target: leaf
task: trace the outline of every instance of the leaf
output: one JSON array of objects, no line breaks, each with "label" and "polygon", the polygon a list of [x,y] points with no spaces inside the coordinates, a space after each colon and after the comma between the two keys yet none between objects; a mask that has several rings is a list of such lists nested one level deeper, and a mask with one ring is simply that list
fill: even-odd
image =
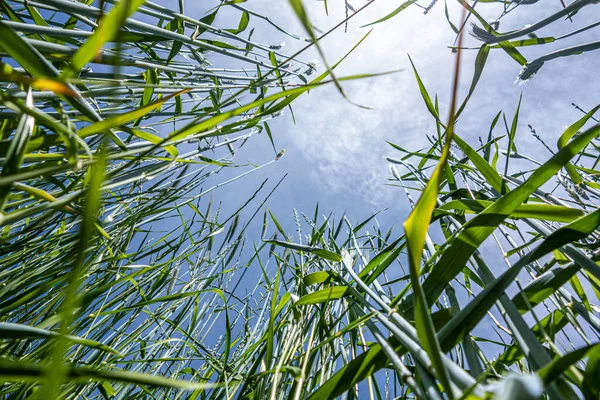
[{"label": "leaf", "polygon": [[[371,32],[370,31],[362,37],[340,60],[333,65],[329,69],[318,76],[309,83],[306,87],[310,88],[310,86],[319,84],[338,66],[368,37]],[[291,95],[280,102],[268,108],[263,112],[266,114],[273,113],[279,111],[283,109],[289,105],[305,91],[300,91],[297,93],[290,93],[292,90],[288,90],[285,92]]]},{"label": "leaf", "polygon": [[95,59],[105,43],[112,41],[118,34],[123,22],[137,10],[146,0],[129,0],[127,1],[120,1],[103,17],[98,26],[82,46],[77,49],[71,60],[70,68],[65,70],[62,75],[65,78],[76,76],[82,69],[85,65]]},{"label": "leaf", "polygon": [[118,127],[142,117],[159,107],[164,103],[172,98],[183,94],[189,92],[190,89],[185,89],[168,96],[166,96],[151,103],[128,112],[117,115],[81,128],[78,133],[80,137],[85,138],[98,133],[106,132],[110,129]]},{"label": "leaf", "polygon": [[[555,359],[549,364],[544,367],[540,370],[538,372],[539,377],[543,380],[545,386],[547,386],[560,377],[561,374],[563,373],[574,364],[586,357],[597,358],[600,353],[600,343],[585,346]],[[592,384],[597,387],[598,385],[597,381]],[[589,379],[587,383],[592,383]],[[597,375],[594,380],[598,379]]]},{"label": "leaf", "polygon": [[[29,114],[22,113],[18,125],[10,143],[4,164],[0,173],[0,177],[7,177],[18,173],[27,149],[27,145],[32,134],[35,124],[34,120]],[[0,216],[2,216],[11,186],[8,185],[0,187]],[[27,92],[26,101],[26,106],[32,108],[33,106],[33,96],[30,87]]]},{"label": "leaf", "polygon": [[52,66],[37,50],[15,33],[13,29],[0,20],[0,47],[19,63],[23,68],[33,76],[37,78],[55,78],[56,72]]},{"label": "leaf", "polygon": [[303,283],[307,286],[322,283],[326,281],[331,277],[331,274],[327,271],[319,271],[311,273],[303,277]]},{"label": "leaf", "polygon": [[358,275],[358,277],[368,285],[375,281],[380,274],[384,272],[399,255],[405,245],[397,247],[398,245],[403,238],[403,236],[392,243],[384,249],[372,259]]},{"label": "leaf", "polygon": [[600,382],[597,377],[600,376],[600,352],[597,344],[594,350],[590,349],[586,354],[588,358],[587,364],[584,375],[583,384],[584,387],[593,393],[596,397],[600,391]]},{"label": "leaf", "polygon": [[496,191],[501,192],[503,185],[503,180],[494,168],[470,146],[470,145],[455,134],[454,139],[455,142],[465,154],[465,155],[485,178],[486,180]]},{"label": "leaf", "polygon": [[[152,134],[146,131],[140,129],[126,128],[125,130],[135,136],[139,138],[147,141],[153,144],[158,145],[162,144],[164,141],[164,139],[158,136]],[[172,145],[168,145],[163,148],[174,158],[178,156],[178,151],[176,147]],[[208,159],[203,160],[209,163],[221,164],[223,163],[218,163]]]},{"label": "leaf", "polygon": [[[376,372],[388,365],[389,361],[387,356],[379,344],[375,344],[366,351],[347,363],[312,394],[307,398],[310,400],[327,400],[336,398],[346,392],[350,388],[358,383],[371,376]],[[403,346],[399,344],[396,338],[391,337],[387,340],[397,354],[403,354],[407,351]]]},{"label": "leaf", "polygon": [[348,295],[350,292],[350,288],[347,286],[332,286],[332,287],[319,290],[312,293],[307,294],[303,296],[294,303],[295,307],[303,305],[316,304],[324,303],[333,300],[337,300],[343,297]]},{"label": "leaf", "polygon": [[[136,373],[114,368],[112,369],[101,369],[89,367],[79,367],[69,366],[67,371],[69,379],[85,383],[90,380],[95,381],[107,381],[120,382],[128,384],[153,386],[191,390],[204,389],[216,387],[218,385],[207,383],[198,383],[179,380],[175,380],[155,375]],[[9,361],[4,359],[0,361],[0,377],[6,381],[26,381],[37,382],[43,379],[47,367],[37,364],[30,363],[22,361]]]},{"label": "leaf", "polygon": [[113,310],[104,311],[96,315],[92,315],[91,317],[108,315],[112,314],[121,313],[144,307],[150,305],[168,302],[185,298],[192,296],[196,296],[201,293],[215,290],[200,290],[198,291],[186,292],[167,295],[147,300],[128,306]]},{"label": "leaf", "polygon": [[386,16],[375,21],[371,23],[361,26],[361,28],[362,28],[376,24],[383,22],[392,18],[413,4],[418,0],[408,0],[402,4],[390,13],[386,15]]},{"label": "leaf", "polygon": [[[558,140],[557,145],[559,150],[563,148],[568,142],[588,121],[600,109],[600,105],[597,105],[584,116],[565,130]],[[583,182],[583,179],[572,164],[568,163],[566,166],[567,171],[574,184],[579,184]]]},{"label": "leaf", "polygon": [[523,291],[517,294],[513,298],[513,302],[522,314],[530,310],[523,297],[525,295],[531,308],[540,303],[553,294],[574,276],[580,269],[580,265],[572,264],[564,267],[562,266],[556,267],[544,273],[523,288]]},{"label": "leaf", "polygon": [[526,58],[515,48],[511,42],[507,41],[502,41],[497,44],[506,52],[506,53],[518,63],[522,66],[525,66],[528,62]]},{"label": "leaf", "polygon": [[238,34],[244,31],[245,31],[249,24],[250,16],[249,12],[243,11],[239,21],[237,29],[227,29],[225,30],[229,32],[237,35]]},{"label": "leaf", "polygon": [[[184,24],[182,20],[178,18],[175,18],[168,24],[166,28],[172,31],[180,34],[184,34]],[[173,41],[173,44],[170,50],[169,54],[167,58],[167,64],[178,54],[184,44],[180,41]],[[158,80],[157,77],[151,77],[156,81]],[[154,70],[148,70],[145,72],[150,72]],[[144,90],[144,95],[146,94],[146,90]],[[145,105],[148,102],[144,102]]]},{"label": "leaf", "polygon": [[21,85],[30,85],[35,88],[42,90],[52,91],[57,94],[68,96],[77,96],[76,92],[72,90],[69,86],[55,79],[47,78],[31,78],[15,71],[7,64],[0,62],[0,81],[9,82]]},{"label": "leaf", "polygon": [[[455,115],[460,67],[460,52],[459,50],[456,60],[449,120],[446,128],[445,139],[438,162],[412,211],[403,224],[406,238],[410,274],[414,303],[414,317],[417,334],[420,343],[427,353],[435,370],[435,374],[448,398],[452,400],[454,395],[446,367],[442,360],[440,346],[429,308],[432,303],[427,300],[420,281],[421,269],[421,261],[434,209],[437,203],[437,198],[444,176],[451,176],[446,170],[454,134]],[[413,67],[423,97],[429,110],[438,123],[440,121],[439,116],[418,76],[413,63]],[[462,35],[458,37],[458,48],[462,47]]]},{"label": "leaf", "polygon": [[476,57],[475,62],[475,68],[470,88],[468,94],[456,113],[456,118],[461,115],[462,112],[466,106],[478,83],[486,63],[490,50],[490,46],[486,44],[483,44],[480,49]]},{"label": "leaf", "polygon": [[345,98],[347,98],[338,80],[333,73],[333,68],[327,63],[325,55],[314,32],[312,25],[309,20],[307,13],[303,4],[302,0],[288,0],[289,4],[291,5],[292,9],[300,21],[306,31],[309,35],[312,42],[316,48],[327,69],[328,74],[330,74],[333,82],[340,93]]},{"label": "leaf", "polygon": [[[0,322],[0,338],[5,339],[27,339],[50,338],[58,337],[58,333],[22,324],[12,323]],[[68,335],[67,338],[71,341],[91,348],[95,348],[100,350],[114,354],[120,357],[123,356],[119,352],[97,341],[85,339],[79,337]]]},{"label": "leaf", "polygon": [[269,322],[267,332],[266,360],[266,364],[269,369],[271,367],[272,361],[274,345],[274,326],[279,287],[280,284],[281,270],[278,263],[276,278],[273,291],[271,301],[271,307],[269,315]]},{"label": "leaf", "polygon": [[[570,322],[569,321],[563,310],[555,310],[541,320],[539,324],[537,323],[532,326],[531,330],[541,343],[546,343],[546,333],[551,339]],[[501,363],[507,366],[511,366],[524,357],[523,353],[517,343],[513,343],[497,358],[496,363]]]},{"label": "leaf", "polygon": [[314,247],[276,240],[271,239],[269,240],[264,240],[264,242],[273,244],[298,251],[302,251],[314,254],[319,257],[331,261],[336,262],[340,262],[342,259],[339,254],[325,249]]},{"label": "leaf", "polygon": [[[571,222],[585,214],[579,209],[563,206],[559,206],[547,204],[538,204],[526,203],[518,206],[507,218],[528,218],[552,221],[561,222]],[[437,209],[440,210],[462,210],[468,213],[479,213],[494,203],[494,201],[465,199],[460,199],[447,202]]]},{"label": "leaf", "polygon": [[[22,39],[15,31],[0,20],[0,48],[3,49],[30,74],[37,79],[44,79],[48,78],[53,80],[59,77],[59,73],[49,61],[44,57],[28,42]],[[100,118],[91,107],[80,95],[75,87],[71,84],[65,83],[66,88],[62,89],[75,96],[66,97],[66,100],[87,117],[93,120],[97,120]]]},{"label": "leaf", "polygon": [[409,60],[412,66],[419,89],[422,97],[425,102],[427,108],[433,117],[438,121],[440,120],[439,114],[435,108],[431,99],[418,73],[410,55],[408,56]]}]

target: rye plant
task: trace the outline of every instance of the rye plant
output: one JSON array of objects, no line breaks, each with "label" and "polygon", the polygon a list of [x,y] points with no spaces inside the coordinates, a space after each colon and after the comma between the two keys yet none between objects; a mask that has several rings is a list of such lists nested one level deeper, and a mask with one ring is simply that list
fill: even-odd
[{"label": "rye plant", "polygon": [[[468,143],[461,132],[460,117],[477,87],[490,51],[503,51],[522,66],[521,80],[531,79],[544,63],[564,55],[586,55],[599,47],[592,43],[561,49],[531,62],[524,56],[528,46],[544,46],[589,31],[600,23],[574,28],[572,35],[532,37],[536,31],[597,8],[594,1],[576,0],[562,10],[515,32],[499,33],[502,18],[536,2],[503,3],[501,15],[491,23],[480,15],[489,4],[460,2],[464,11],[460,20],[446,19],[457,35],[453,101],[446,107],[427,91],[414,59],[413,72],[435,130],[414,133],[428,138],[430,146],[413,151],[392,143],[390,182],[414,209],[400,228],[381,229],[377,214],[355,224],[350,216],[322,215],[318,205],[310,215],[293,210],[296,227],[284,227],[264,204],[279,183],[264,182],[232,212],[221,207],[217,190],[281,158],[268,122],[302,94],[330,81],[343,93],[344,78],[337,76],[323,54],[324,71],[317,75],[315,64],[303,62],[301,52],[289,56],[275,46],[252,41],[252,19],[272,25],[280,34],[322,49],[302,1],[289,0],[305,31],[300,36],[236,2],[223,2],[200,19],[187,16],[183,1],[169,7],[139,0],[93,2],[0,0],[0,158],[0,284],[0,389],[4,398],[215,398],[269,399],[396,398],[467,399],[598,398],[600,370],[600,270],[597,253],[600,197],[598,105],[583,113],[551,143],[534,131],[519,132],[520,102],[512,116],[499,112],[478,143]],[[239,165],[233,158],[238,148],[262,135],[273,143],[273,157],[260,166]],[[479,40],[473,77],[460,77],[460,67],[472,49],[462,45],[469,32]],[[518,137],[532,134],[547,156],[518,151]],[[444,7],[410,0],[374,23],[392,23],[407,7]],[[218,12],[231,7],[240,15],[236,27],[215,26]],[[374,1],[356,10],[346,2],[347,16],[335,30]],[[458,86],[470,83],[466,99],[458,99]],[[219,179],[222,170],[242,171],[233,178]],[[256,219],[263,231],[250,231]]]}]

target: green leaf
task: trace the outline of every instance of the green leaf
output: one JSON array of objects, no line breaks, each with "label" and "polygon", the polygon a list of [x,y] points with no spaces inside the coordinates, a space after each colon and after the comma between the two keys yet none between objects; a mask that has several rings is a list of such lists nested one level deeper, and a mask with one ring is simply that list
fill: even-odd
[{"label": "green leaf", "polygon": [[82,69],[85,65],[95,59],[105,43],[112,41],[118,34],[123,22],[137,10],[146,0],[129,0],[127,1],[119,1],[102,19],[92,35],[86,41],[75,53],[72,57],[70,67],[68,70],[63,71],[63,77],[66,78],[76,76]]},{"label": "green leaf", "polygon": [[[388,365],[389,359],[379,344],[375,344],[345,365],[308,397],[309,400],[328,400],[336,398],[344,393],[352,387]],[[399,344],[396,338],[392,337],[387,340],[398,355],[406,352],[405,348]]]},{"label": "green leaf", "polygon": [[[600,105],[597,105],[583,117],[573,124],[566,129],[563,133],[558,140],[557,145],[559,150],[563,148],[568,142],[588,121],[600,109]],[[566,164],[566,169],[570,177],[573,181],[573,183],[577,185],[582,183],[583,179],[574,166],[570,163]]]},{"label": "green leaf", "polygon": [[411,5],[415,3],[416,3],[417,0],[408,0],[395,9],[393,11],[382,18],[368,24],[361,26],[361,28],[376,24],[383,22],[392,18],[398,14],[403,11]]},{"label": "green leaf", "polygon": [[272,295],[271,302],[271,307],[269,315],[269,321],[267,333],[266,361],[267,368],[270,368],[272,361],[274,345],[274,324],[275,320],[277,303],[279,287],[280,284],[281,270],[278,262],[277,268],[277,272]]},{"label": "green leaf", "polygon": [[480,49],[476,57],[475,62],[475,69],[473,75],[471,85],[468,94],[456,113],[456,119],[460,115],[466,106],[478,83],[486,63],[490,50],[490,46],[486,44],[483,44]]},{"label": "green leaf", "polygon": [[[0,338],[5,339],[27,339],[52,338],[59,336],[57,332],[50,331],[26,325],[13,323],[0,322]],[[94,348],[120,356],[122,355],[117,351],[97,341],[80,338],[75,336],[67,335],[67,340],[92,348]]]},{"label": "green leaf", "polygon": [[[18,173],[27,149],[27,145],[32,134],[35,124],[34,119],[26,113],[22,113],[14,135],[11,139],[4,164],[0,173],[0,177],[7,177]],[[3,212],[11,186],[8,185],[0,187],[0,213]],[[27,92],[26,103],[26,107],[33,107],[33,95],[30,87]]]},{"label": "green leaf", "polygon": [[28,72],[35,77],[40,77],[51,78],[56,77],[56,71],[52,66],[37,50],[24,40],[10,27],[0,20],[0,48],[7,52],[13,58]]},{"label": "green leaf", "polygon": [[[600,343],[585,346],[555,359],[549,364],[542,368],[538,373],[539,377],[543,380],[545,386],[549,385],[561,376],[560,375],[577,362],[587,357],[592,358],[594,363],[600,354]],[[595,382],[589,379],[588,371],[586,371],[586,378],[588,379],[588,383],[593,385],[598,388],[597,375],[594,379]],[[597,369],[596,365],[593,370]]]},{"label": "green leaf", "polygon": [[85,138],[98,133],[106,132],[113,128],[119,127],[127,123],[135,120],[141,118],[159,107],[164,103],[174,97],[179,96],[189,91],[191,89],[185,89],[168,96],[166,96],[151,103],[128,112],[117,115],[81,128],[78,133],[80,137]]},{"label": "green leaf", "polygon": [[409,60],[412,66],[422,98],[425,102],[427,108],[433,117],[438,121],[440,120],[439,114],[435,108],[433,103],[420,77],[413,62],[409,54]]},{"label": "green leaf", "polygon": [[513,297],[513,302],[521,313],[529,312],[529,308],[523,297],[525,295],[529,304],[532,308],[546,299],[553,294],[573,277],[580,269],[580,265],[572,264],[564,267],[562,266],[556,267],[544,273],[522,289],[524,290]]},{"label": "green leaf", "polygon": [[264,242],[273,244],[287,248],[295,250],[302,251],[314,254],[319,257],[331,261],[335,262],[339,262],[342,260],[341,256],[337,253],[324,249],[310,246],[302,245],[293,243],[269,239],[271,240],[264,240]]},{"label": "green leaf", "polygon": [[371,283],[393,263],[405,246],[398,246],[399,242],[405,238],[403,236],[392,243],[384,249],[372,259],[357,276],[367,284]]},{"label": "green leaf", "polygon": [[515,47],[511,42],[507,41],[503,41],[498,43],[498,47],[499,46],[512,58],[518,63],[522,66],[526,65],[528,61],[527,60]]},{"label": "green leaf", "polygon": [[[545,334],[548,334],[550,338],[554,338],[556,334],[562,330],[569,322],[564,310],[555,310],[541,320],[539,324],[537,323],[533,325],[530,329],[542,344],[546,342],[546,338]],[[524,355],[516,342],[507,348],[497,359],[494,363],[501,363],[507,366],[510,366],[522,359]]]},{"label": "green leaf", "polygon": [[319,271],[311,273],[303,277],[303,283],[307,286],[322,283],[326,281],[331,277],[331,274],[327,271]]},{"label": "green leaf", "polygon": [[304,295],[294,303],[294,306],[298,306],[312,304],[318,304],[328,302],[328,301],[341,299],[341,298],[350,294],[350,288],[347,286],[332,286],[332,287],[319,290],[309,294]]},{"label": "green leaf", "polygon": [[[552,221],[561,222],[571,222],[584,214],[582,210],[570,207],[545,204],[526,203],[518,206],[507,218],[528,218]],[[439,207],[438,210],[462,210],[468,213],[479,213],[491,206],[495,202],[486,200],[458,199],[446,203]]]},{"label": "green leaf", "polygon": [[[207,383],[198,383],[171,379],[155,375],[136,373],[118,369],[101,369],[89,367],[79,367],[69,366],[67,372],[70,380],[84,383],[90,380],[95,381],[110,381],[138,385],[143,385],[192,390],[204,389],[216,387],[218,385]],[[43,379],[47,366],[19,361],[10,361],[5,359],[0,361],[0,377],[5,381],[24,381],[37,382]]]},{"label": "green leaf", "polygon": [[[200,291],[187,292],[172,294],[155,298],[148,300],[142,301],[130,306],[128,306],[113,310],[103,311],[96,316],[101,316],[125,312],[144,307],[150,305],[168,302],[185,298],[192,296],[196,296],[207,291],[215,291],[213,290],[198,290]],[[94,317],[97,315],[92,315]]]},{"label": "green leaf", "polygon": [[[454,138],[455,142],[465,154],[468,159],[486,179],[486,180],[496,191],[501,192],[503,185],[503,180],[495,169],[466,142],[463,140],[455,133]],[[495,120],[496,122],[499,114]]]},{"label": "green leaf", "polygon": [[[59,74],[52,64],[33,47],[30,43],[26,41],[20,36],[10,27],[5,24],[0,20],[0,48],[5,51],[30,74],[35,78],[49,78],[54,79],[59,78]],[[62,92],[75,94],[72,96],[67,96],[66,100],[87,117],[93,120],[99,120],[98,116],[88,103],[82,98],[75,87],[65,82]]]}]

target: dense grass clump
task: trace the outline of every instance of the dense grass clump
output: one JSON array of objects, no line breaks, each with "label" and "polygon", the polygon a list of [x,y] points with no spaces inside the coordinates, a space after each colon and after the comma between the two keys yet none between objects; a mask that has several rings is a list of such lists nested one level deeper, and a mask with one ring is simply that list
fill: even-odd
[{"label": "dense grass clump", "polygon": [[[297,40],[299,36],[235,2],[222,2],[199,20],[185,15],[184,0],[168,7],[141,0],[93,2],[0,0],[0,380],[2,398],[212,398],[270,399],[395,398],[466,399],[598,398],[600,394],[600,272],[598,248],[600,191],[598,106],[586,111],[550,145],[531,132],[549,152],[547,158],[516,150],[521,102],[512,116],[501,113],[479,128],[490,133],[476,144],[463,140],[459,118],[477,87],[491,51],[504,52],[522,66],[520,80],[532,79],[548,61],[571,55],[587,56],[600,47],[595,41],[555,50],[529,62],[524,54],[529,46],[548,46],[596,28],[600,22],[579,26],[567,35],[538,37],[536,33],[598,7],[593,0],[577,0],[530,26],[503,34],[498,29],[505,16],[534,2],[502,3],[499,18],[490,22],[479,13],[491,4],[461,2],[464,13],[460,21],[447,20],[457,36],[453,100],[444,113],[413,65],[420,93],[438,129],[427,137],[431,146],[414,151],[392,143],[390,184],[404,192],[413,208],[401,231],[380,229],[375,215],[355,225],[348,216],[322,218],[318,206],[310,215],[294,211],[296,237],[263,205],[278,184],[263,182],[249,199],[240,199],[234,211],[225,211],[212,196],[215,190],[281,158],[268,123],[302,93],[330,82],[341,91],[345,78],[336,76],[323,56],[325,71],[313,78],[316,66],[301,60],[301,52],[288,57],[276,47],[252,41],[252,20]],[[258,166],[237,165],[234,154],[242,145],[263,133],[273,145],[273,158]],[[471,49],[463,45],[467,30],[480,42],[466,99],[458,99],[461,59]],[[289,0],[308,36],[307,43],[324,56],[302,1]],[[409,7],[443,7],[409,0],[373,24],[388,23]],[[216,26],[217,14],[226,8],[240,17],[235,27]],[[347,15],[338,28],[373,2],[356,9],[346,3]],[[249,232],[250,223],[262,214],[262,232]],[[220,180],[221,171],[234,168],[242,171],[233,178]]]}]

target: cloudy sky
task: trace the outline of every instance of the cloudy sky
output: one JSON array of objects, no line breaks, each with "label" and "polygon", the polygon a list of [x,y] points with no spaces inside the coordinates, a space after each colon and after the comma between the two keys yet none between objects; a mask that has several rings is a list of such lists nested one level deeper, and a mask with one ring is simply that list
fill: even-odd
[{"label": "cloudy sky", "polygon": [[[454,43],[455,36],[444,15],[444,3],[439,1],[426,16],[423,9],[413,6],[388,21],[375,25],[368,38],[337,70],[338,76],[397,70],[403,71],[390,75],[344,83],[344,89],[350,101],[372,108],[362,109],[345,100],[333,85],[313,91],[293,104],[296,124],[288,111],[271,124],[277,147],[287,149],[281,160],[236,186],[236,192],[253,189],[264,177],[278,178],[288,173],[286,181],[270,201],[269,207],[292,217],[291,207],[310,212],[318,201],[322,209],[339,215],[345,210],[356,220],[387,207],[396,223],[401,223],[409,210],[402,190],[386,185],[391,174],[385,156],[399,156],[385,141],[413,150],[427,145],[426,135],[435,134],[435,125],[421,98],[408,58],[410,54],[431,96],[438,94],[443,116],[447,114],[455,58],[448,47]],[[502,50],[492,50],[479,85],[457,126],[457,131],[473,145],[477,145],[479,136],[486,137],[491,121],[498,111],[504,110],[510,123],[521,93],[523,98],[516,148],[543,161],[551,155],[531,135],[527,125],[531,124],[550,146],[554,145],[564,126],[569,125],[582,116],[570,103],[589,109],[597,104],[600,84],[597,74],[600,63],[600,51],[547,62],[537,75],[524,86],[515,83],[521,67]],[[400,1],[376,1],[349,22],[347,32],[340,28],[321,43],[329,63],[334,63],[371,29],[360,27],[386,15],[400,5]],[[291,32],[306,36],[287,1],[277,0],[247,1],[244,6],[265,15]],[[499,30],[503,32],[521,28],[539,20],[562,7],[559,0],[554,0],[519,8],[504,18]],[[344,1],[328,0],[329,15],[325,14],[322,1],[305,0],[311,22],[324,32],[345,18]],[[287,37],[257,18],[251,18],[255,40],[267,44],[285,43],[283,51],[290,54],[307,43]],[[547,45],[527,48],[521,52],[530,61],[548,52],[600,39],[600,26],[575,37]],[[556,36],[580,28],[593,21],[592,5],[574,18],[573,22],[561,21],[537,32],[539,36]],[[238,161],[264,162],[275,155],[265,135],[250,143],[237,156]],[[464,52],[461,92],[465,96],[471,79],[476,50]],[[501,13],[501,6],[481,4],[479,10],[485,18],[493,20]],[[239,11],[222,12],[216,24],[230,25],[239,18]],[[448,3],[451,20],[458,25],[460,18],[460,6],[454,2]],[[304,61],[321,59],[312,49],[301,56]],[[465,44],[475,48],[481,44],[469,35]],[[357,9],[366,4],[366,0],[352,0],[352,6]],[[502,135],[500,123],[496,134]],[[583,89],[580,82],[588,82]]]}]

